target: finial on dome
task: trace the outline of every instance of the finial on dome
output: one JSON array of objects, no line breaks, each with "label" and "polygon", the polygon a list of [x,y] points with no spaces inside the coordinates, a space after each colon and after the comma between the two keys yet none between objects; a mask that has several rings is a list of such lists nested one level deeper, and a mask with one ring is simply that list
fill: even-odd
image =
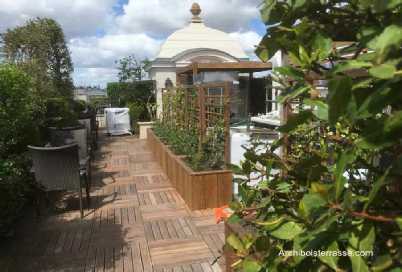
[{"label": "finial on dome", "polygon": [[193,16],[192,21],[192,23],[201,23],[202,21],[201,17],[198,15],[200,15],[202,10],[201,9],[199,4],[197,3],[193,3],[190,10]]}]

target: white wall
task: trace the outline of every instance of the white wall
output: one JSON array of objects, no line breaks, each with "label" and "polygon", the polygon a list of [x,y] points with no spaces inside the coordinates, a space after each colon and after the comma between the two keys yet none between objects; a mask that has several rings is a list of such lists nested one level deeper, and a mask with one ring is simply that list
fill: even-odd
[{"label": "white wall", "polygon": [[156,91],[157,113],[158,118],[162,112],[162,89],[165,88],[165,83],[168,78],[170,78],[170,79],[175,86],[176,84],[176,68],[172,67],[173,68],[153,68],[149,71],[149,75],[151,79],[156,81]]}]

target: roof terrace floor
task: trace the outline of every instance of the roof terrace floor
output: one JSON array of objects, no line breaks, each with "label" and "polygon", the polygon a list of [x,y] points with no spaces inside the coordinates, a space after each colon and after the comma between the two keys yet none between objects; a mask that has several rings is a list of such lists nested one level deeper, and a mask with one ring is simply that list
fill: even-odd
[{"label": "roof terrace floor", "polygon": [[25,220],[16,240],[9,243],[6,250],[0,251],[0,266],[2,271],[136,271],[146,271],[224,271],[224,257],[220,258],[224,239],[224,224],[216,224],[212,210],[190,211],[154,159],[145,141],[131,137],[101,137],[92,167],[93,171],[90,208],[85,210],[85,219],[80,219],[78,205],[78,196],[64,193],[58,201],[59,210],[39,219]]}]

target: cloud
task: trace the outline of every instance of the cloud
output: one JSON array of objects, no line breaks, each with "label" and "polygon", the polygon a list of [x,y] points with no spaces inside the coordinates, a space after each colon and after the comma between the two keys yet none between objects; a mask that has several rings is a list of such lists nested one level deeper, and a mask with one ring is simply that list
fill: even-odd
[{"label": "cloud", "polygon": [[113,6],[116,0],[0,0],[0,32],[4,32],[7,28],[11,28],[23,24],[26,20],[38,17],[47,17],[55,19],[62,27],[67,37],[72,37],[92,35],[98,30],[112,24],[114,16],[113,11]]},{"label": "cloud", "polygon": [[[124,13],[116,18],[117,27],[119,31],[127,33],[136,33],[140,31],[144,31],[158,37],[165,36],[187,24],[191,18],[190,7],[194,0],[150,0],[144,1],[134,0],[131,0],[123,7]],[[248,25],[251,20],[259,17],[258,8],[260,0],[221,0],[217,1],[213,0],[199,0],[202,11],[201,16],[207,25],[227,32],[240,31],[247,29]]]},{"label": "cloud", "polygon": [[146,58],[152,58],[158,51],[162,41],[154,39],[142,33],[143,34],[108,34],[100,38],[95,36],[87,38],[81,38],[71,39],[69,43],[69,47],[71,51],[74,64],[76,67],[87,68],[93,68],[100,67],[104,68],[108,67],[110,68],[115,66],[114,62],[118,59],[130,55],[135,55],[138,60],[142,60]]},{"label": "cloud", "polygon": [[[38,17],[50,17],[59,22],[65,33],[72,56],[75,70],[73,77],[76,85],[86,84],[90,85],[99,84],[105,86],[105,82],[116,80],[115,60],[133,54],[139,59],[149,58],[153,59],[157,54],[164,39],[174,31],[187,25],[191,18],[189,10],[194,0],[34,0],[0,0],[0,33],[10,28],[23,24],[27,19]],[[227,32],[239,41],[245,51],[251,58],[255,59],[253,52],[261,37],[257,33],[252,22],[259,21],[259,14],[258,7],[262,0],[198,0],[202,10],[201,16],[206,25]]]},{"label": "cloud", "polygon": [[238,41],[242,47],[245,52],[253,59],[255,59],[255,55],[254,52],[256,48],[256,47],[260,42],[262,38],[259,34],[253,31],[248,31],[246,32],[235,32],[228,34],[232,37]]}]

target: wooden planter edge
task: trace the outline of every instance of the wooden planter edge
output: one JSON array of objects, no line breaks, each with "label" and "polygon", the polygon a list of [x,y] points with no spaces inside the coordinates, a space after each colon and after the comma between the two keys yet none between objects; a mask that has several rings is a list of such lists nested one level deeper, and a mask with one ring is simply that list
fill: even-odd
[{"label": "wooden planter edge", "polygon": [[228,170],[223,170],[203,171],[197,172],[192,170],[183,160],[183,156],[179,156],[173,153],[171,149],[158,138],[154,133],[152,129],[148,129],[148,136],[147,140],[149,145],[161,167],[169,178],[171,182],[191,210],[214,208],[226,205],[232,200],[232,171]]}]

